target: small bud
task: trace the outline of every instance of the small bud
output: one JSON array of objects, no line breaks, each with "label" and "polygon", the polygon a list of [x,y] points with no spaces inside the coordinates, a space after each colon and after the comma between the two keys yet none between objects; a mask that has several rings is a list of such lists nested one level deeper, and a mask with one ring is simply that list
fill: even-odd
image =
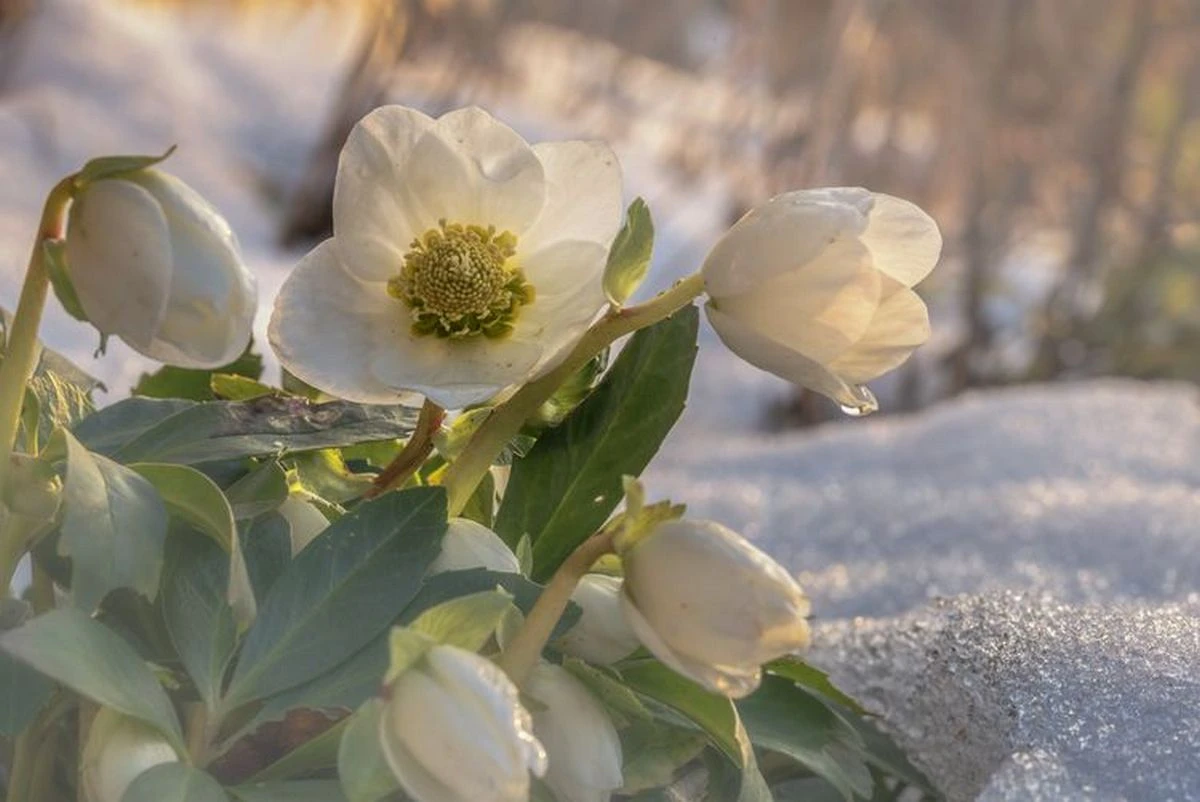
[{"label": "small bud", "polygon": [[142,169],[84,183],[70,210],[66,241],[67,271],[82,309],[103,335],[117,335],[136,351],[164,363],[190,368],[213,368],[232,362],[247,348],[257,304],[255,279],[241,262],[235,238],[227,222],[199,194],[175,177],[154,169]]},{"label": "small bud", "polygon": [[608,802],[614,792],[623,786],[621,743],[614,724],[605,710],[581,682],[562,667],[542,662],[529,677],[528,694],[542,706],[532,714],[534,732],[546,747],[549,762],[545,780],[558,802]]},{"label": "small bud", "polygon": [[81,781],[84,802],[121,802],[127,789],[137,777],[154,766],[179,760],[179,756],[165,738],[152,727],[109,708],[102,708],[93,720],[81,760]]},{"label": "small bud", "polygon": [[447,572],[480,568],[507,573],[520,573],[519,559],[497,534],[481,524],[465,518],[450,519],[447,530],[442,542],[442,551],[430,566],[429,575]]},{"label": "small bud", "polygon": [[618,578],[600,574],[589,574],[583,577],[572,596],[572,600],[582,609],[580,620],[558,641],[558,647],[565,653],[594,664],[609,665],[629,656],[640,644],[637,634],[633,631],[622,612],[621,593],[622,581]]},{"label": "small bud", "polygon": [[540,742],[534,737],[529,713],[520,704],[517,688],[498,666],[479,655],[453,646],[434,645],[395,680],[380,720],[380,743],[385,759],[405,792],[417,802],[527,802],[530,790],[529,773],[541,776],[546,772],[546,754]]},{"label": "small bud", "polygon": [[665,665],[715,691],[737,699],[758,688],[762,664],[807,646],[809,601],[791,575],[775,561],[734,532],[714,522],[683,519],[663,523],[620,554],[626,573],[622,597],[624,615],[645,646]]}]

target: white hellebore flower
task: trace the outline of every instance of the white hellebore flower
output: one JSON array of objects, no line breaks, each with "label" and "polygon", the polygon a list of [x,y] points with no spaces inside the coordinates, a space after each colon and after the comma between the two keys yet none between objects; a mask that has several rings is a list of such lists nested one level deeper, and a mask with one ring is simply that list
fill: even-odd
[{"label": "white hellebore flower", "polygon": [[530,675],[527,692],[541,707],[532,713],[534,731],[540,741],[546,745],[548,764],[545,781],[558,802],[608,802],[615,791],[623,786],[621,741],[608,713],[577,678],[560,666],[542,663]]},{"label": "white hellebore flower", "polygon": [[297,554],[329,526],[329,521],[313,503],[295,495],[289,495],[281,504],[277,510],[289,524],[291,549],[293,555]]},{"label": "white hellebore flower", "polygon": [[101,708],[92,723],[81,760],[80,775],[84,802],[121,802],[127,789],[137,777],[154,766],[180,760],[174,748],[152,727],[109,708]]},{"label": "white hellebore flower", "polygon": [[380,742],[386,760],[405,792],[417,802],[528,802],[531,773],[541,777],[546,771],[546,752],[533,734],[530,714],[520,705],[517,688],[500,668],[482,656],[453,646],[435,645],[395,680],[380,722]]},{"label": "white hellebore flower", "polygon": [[639,647],[640,641],[624,616],[621,599],[622,579],[602,574],[587,574],[582,578],[571,598],[581,609],[581,616],[578,622],[560,638],[557,645],[564,653],[598,665],[609,665],[627,657]]},{"label": "white hellebore flower", "polygon": [[86,184],[71,206],[66,238],[66,267],[84,312],[102,334],[117,336],[133,349],[160,362],[188,368],[213,368],[234,361],[248,347],[257,301],[256,281],[241,261],[235,237],[226,220],[196,192],[174,176],[151,168]]},{"label": "white hellebore flower", "polygon": [[709,298],[708,318],[725,344],[749,363],[832,398],[848,411],[871,412],[878,406],[864,384],[899,366],[931,334],[926,306],[911,287],[928,275],[939,258],[942,241],[936,223],[922,210],[907,201],[859,188],[830,188],[788,192],[749,212],[728,231],[709,253],[702,270]]},{"label": "white hellebore flower", "polygon": [[479,568],[508,573],[520,573],[520,565],[517,557],[498,534],[485,526],[467,518],[451,518],[441,545],[441,551],[428,570],[430,575],[446,572]]},{"label": "white hellebore flower", "polygon": [[661,523],[621,553],[625,574],[623,606],[626,617],[644,645],[667,666],[714,691],[737,699],[758,688],[762,664],[808,646],[808,599],[792,576],[780,565],[736,533],[715,522],[684,519]]},{"label": "white hellebore flower", "polygon": [[453,111],[436,120],[405,106],[384,106],[368,114],[352,131],[340,157],[333,206],[333,235],[298,263],[277,297],[269,338],[283,365],[306,382],[336,396],[365,403],[393,403],[404,390],[422,393],[445,408],[459,408],[483,401],[552,367],[564,348],[574,343],[607,304],[602,284],[608,249],[621,224],[621,174],[615,156],[605,144],[588,142],[551,142],[530,146],[519,135],[477,107]]}]

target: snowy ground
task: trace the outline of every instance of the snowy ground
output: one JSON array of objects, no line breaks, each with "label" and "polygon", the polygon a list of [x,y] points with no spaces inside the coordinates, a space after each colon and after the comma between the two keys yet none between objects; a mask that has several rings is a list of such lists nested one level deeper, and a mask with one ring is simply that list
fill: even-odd
[{"label": "snowy ground", "polygon": [[[739,528],[797,571],[813,598],[819,641],[813,658],[879,713],[952,800],[1200,800],[1200,687],[1193,668],[1200,663],[1200,535],[1200,424],[1194,387],[1106,382],[973,395],[914,417],[870,420],[782,436],[753,433],[765,400],[785,393],[782,383],[735,360],[706,333],[686,417],[647,479],[652,493],[687,501],[692,511]],[[296,254],[281,253],[274,244],[278,197],[296,180],[348,54],[354,23],[319,14],[281,33],[266,21],[233,27],[197,16],[182,24],[92,0],[51,0],[0,101],[0,304],[14,300],[42,193],[90,156],[114,152],[156,152],[180,144],[170,166],[227,213],[260,280],[264,312]],[[636,151],[617,143],[633,194],[645,194],[659,218],[658,285],[696,264],[722,224],[724,208],[701,191],[678,189]],[[100,361],[90,360],[95,336],[51,304],[45,339],[99,374],[119,396],[148,364],[116,343]],[[513,113],[511,121],[531,136],[572,135],[567,124]]]}]

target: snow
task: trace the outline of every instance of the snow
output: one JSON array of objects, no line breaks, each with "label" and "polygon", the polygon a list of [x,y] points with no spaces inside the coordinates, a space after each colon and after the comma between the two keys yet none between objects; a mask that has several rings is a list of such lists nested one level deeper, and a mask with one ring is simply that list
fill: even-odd
[{"label": "snow", "polygon": [[[885,417],[781,435],[756,433],[765,401],[786,396],[787,385],[735,359],[705,330],[687,414],[646,478],[651,495],[688,502],[690,512],[737,527],[798,573],[814,602],[817,642],[812,658],[874,709],[952,800],[1200,799],[1200,690],[1193,676],[1200,659],[1200,536],[1200,426],[1194,386],[1113,381],[975,393],[912,417]],[[276,247],[277,198],[296,182],[349,56],[358,22],[322,8],[287,24],[267,17],[238,25],[192,13],[182,20],[94,0],[49,0],[0,102],[0,297],[15,300],[42,194],[56,181],[92,156],[116,152],[157,152],[180,145],[168,167],[209,197],[229,218],[261,283],[260,336],[274,291],[298,256]],[[727,220],[720,183],[678,185],[631,143],[616,143],[633,194],[647,196],[660,229],[652,291],[696,265]],[[150,364],[117,343],[99,361],[90,359],[96,335],[50,303],[44,338],[110,383],[115,398]],[[578,135],[567,122],[513,108],[508,119],[530,137]]]}]

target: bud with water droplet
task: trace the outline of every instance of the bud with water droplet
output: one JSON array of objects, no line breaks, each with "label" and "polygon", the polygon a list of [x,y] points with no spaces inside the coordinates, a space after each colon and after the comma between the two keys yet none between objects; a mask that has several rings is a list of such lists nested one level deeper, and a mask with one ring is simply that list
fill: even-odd
[{"label": "bud with water droplet", "polygon": [[160,362],[188,368],[214,368],[234,361],[247,347],[257,306],[256,281],[242,263],[234,236],[226,220],[195,191],[175,177],[150,167],[84,182],[71,207],[66,238],[66,270],[83,312],[103,335],[117,335],[133,349]]},{"label": "bud with water droplet", "polygon": [[530,791],[530,773],[540,777],[546,772],[546,753],[533,733],[530,715],[520,704],[517,687],[498,666],[480,655],[449,645],[432,645],[394,680],[380,722],[380,744],[384,757],[405,792],[417,802],[527,802]]},{"label": "bud with water droplet", "polygon": [[621,742],[614,724],[606,711],[580,680],[560,666],[542,663],[535,668],[529,678],[527,692],[538,704],[532,714],[534,732],[546,747],[549,762],[545,780],[558,802],[608,802],[614,792],[623,785]]},{"label": "bud with water droplet", "polygon": [[627,657],[639,647],[640,641],[623,614],[621,607],[622,579],[602,574],[588,574],[583,577],[570,598],[581,608],[581,617],[559,640],[557,646],[564,653],[598,665],[609,665]]},{"label": "bud with water droplet", "polygon": [[108,708],[102,708],[95,717],[89,730],[80,765],[80,779],[85,802],[121,802],[127,789],[137,777],[154,766],[180,760],[176,751],[158,731],[148,725]]},{"label": "bud with water droplet", "polygon": [[446,572],[478,568],[507,573],[520,573],[520,565],[517,556],[497,534],[482,524],[463,518],[453,518],[449,522],[440,553],[428,569],[430,575]]},{"label": "bud with water droplet", "polygon": [[809,640],[809,600],[787,570],[736,533],[715,522],[685,519],[666,521],[624,542],[619,536],[616,545],[625,570],[622,598],[624,614],[643,644],[664,664],[711,690],[737,699],[758,688],[762,664],[807,647]]},{"label": "bud with water droplet", "polygon": [[751,364],[832,398],[851,414],[864,414],[877,408],[874,396],[862,385],[901,365],[930,335],[927,307],[911,288],[931,271],[939,257],[942,240],[936,224],[924,211],[907,201],[859,188],[826,188],[785,193],[748,213],[724,235],[707,256],[702,270],[710,300],[706,308],[710,321],[725,345]]}]

